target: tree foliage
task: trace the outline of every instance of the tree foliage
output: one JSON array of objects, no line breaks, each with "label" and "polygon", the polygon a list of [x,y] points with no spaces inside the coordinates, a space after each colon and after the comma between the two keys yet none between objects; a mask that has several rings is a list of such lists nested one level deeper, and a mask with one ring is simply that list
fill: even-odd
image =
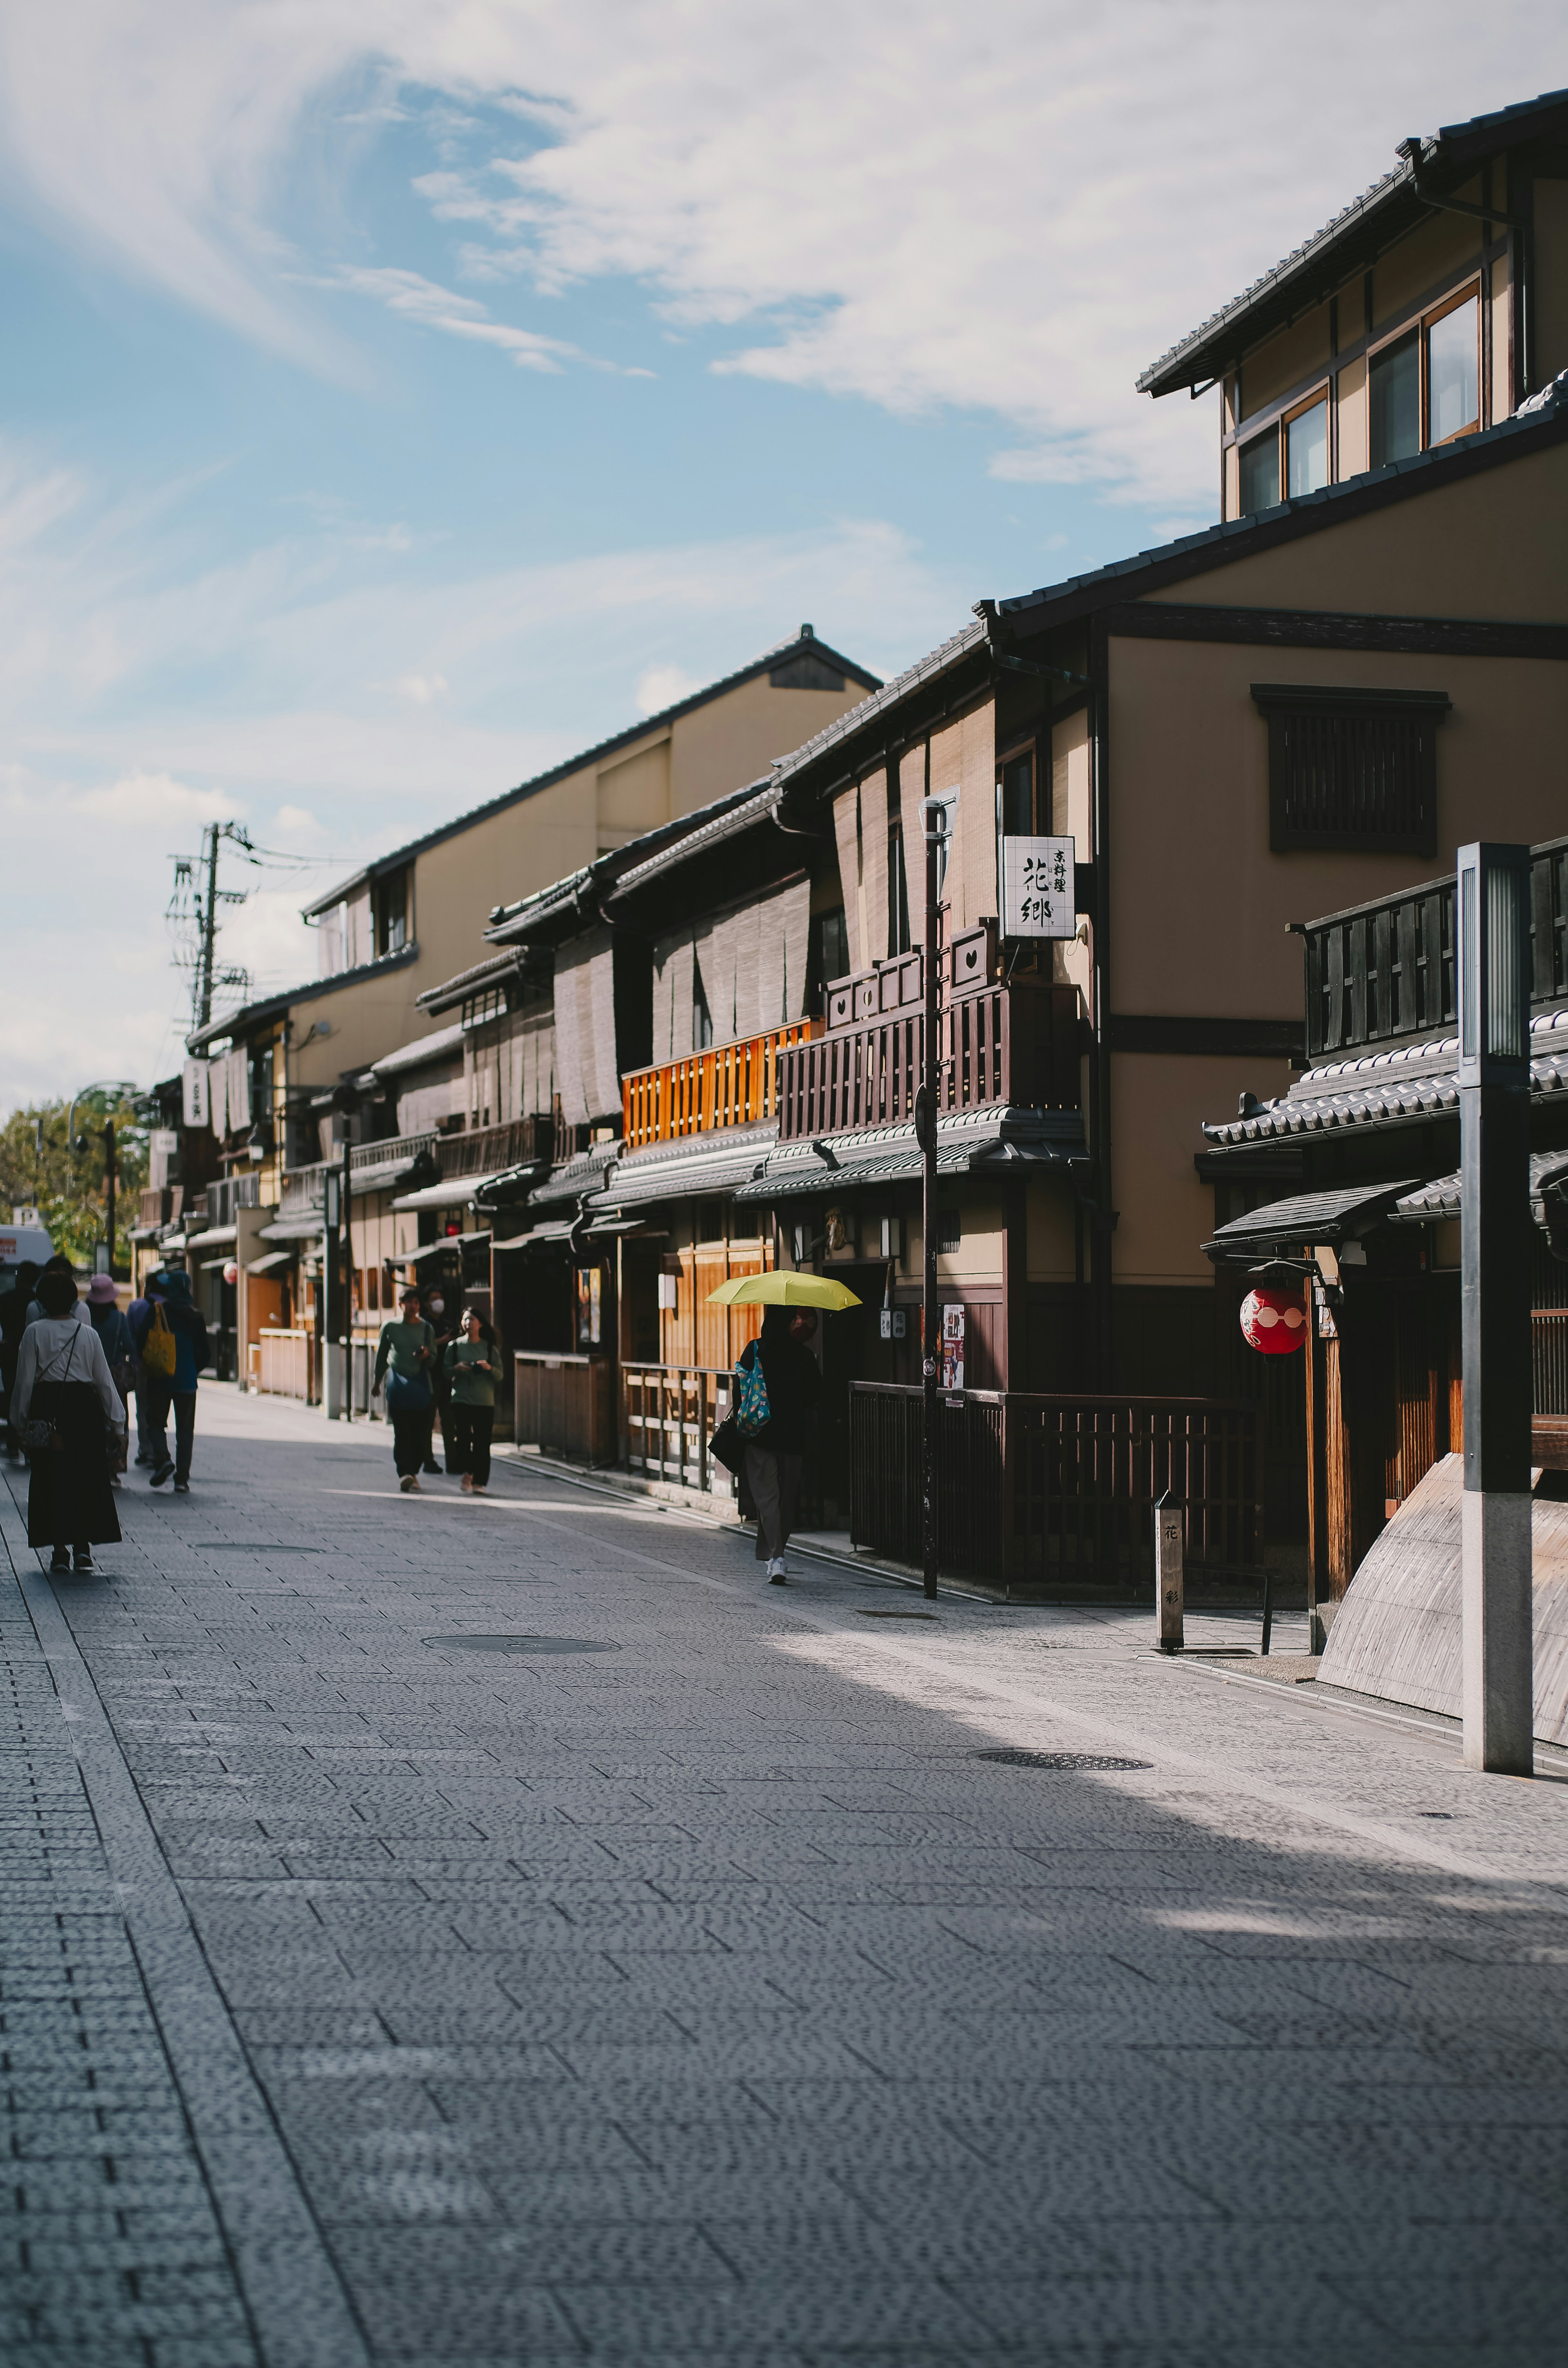
[{"label": "tree foliage", "polygon": [[0,1220],[8,1220],[15,1206],[36,1206],[58,1249],[66,1252],[79,1267],[92,1267],[96,1245],[107,1239],[105,1126],[111,1120],[115,1125],[117,1180],[116,1264],[125,1264],[125,1230],[136,1222],[138,1198],[148,1178],[148,1128],[124,1096],[113,1089],[96,1088],[77,1099],[72,1127],[74,1142],[67,1142],[68,1102],[45,1102],[15,1110],[0,1128]]}]

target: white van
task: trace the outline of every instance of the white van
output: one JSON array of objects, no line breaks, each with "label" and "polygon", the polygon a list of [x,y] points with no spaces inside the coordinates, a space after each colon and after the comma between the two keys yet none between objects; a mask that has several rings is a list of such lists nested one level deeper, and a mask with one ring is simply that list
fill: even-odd
[{"label": "white van", "polygon": [[53,1253],[52,1240],[47,1229],[40,1226],[0,1225],[0,1292],[6,1289],[16,1268],[28,1259],[40,1269]]}]

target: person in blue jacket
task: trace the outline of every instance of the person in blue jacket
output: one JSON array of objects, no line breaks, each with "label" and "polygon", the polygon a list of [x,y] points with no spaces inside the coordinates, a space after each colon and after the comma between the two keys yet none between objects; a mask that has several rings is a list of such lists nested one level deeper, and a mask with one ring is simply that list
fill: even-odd
[{"label": "person in blue jacket", "polygon": [[[176,1366],[172,1378],[148,1373],[150,1427],[155,1459],[150,1485],[160,1487],[173,1475],[176,1493],[188,1493],[199,1372],[210,1361],[205,1321],[192,1302],[189,1277],[178,1269],[158,1271],[148,1281],[148,1304],[144,1316],[131,1324],[137,1353],[142,1355],[157,1306],[161,1305],[176,1341]],[[171,1405],[176,1425],[176,1457],[169,1460],[166,1431]]]}]

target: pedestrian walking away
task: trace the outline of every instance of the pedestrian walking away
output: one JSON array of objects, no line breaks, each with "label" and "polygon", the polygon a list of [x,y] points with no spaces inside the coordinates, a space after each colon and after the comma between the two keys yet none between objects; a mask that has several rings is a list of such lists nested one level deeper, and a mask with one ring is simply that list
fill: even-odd
[{"label": "pedestrian walking away", "polygon": [[478,1309],[471,1307],[465,1314],[462,1334],[447,1347],[443,1362],[451,1390],[443,1420],[449,1472],[461,1473],[464,1493],[484,1493],[489,1481],[496,1376],[501,1363],[495,1335]]},{"label": "pedestrian walking away", "polygon": [[[158,1488],[173,1477],[176,1493],[188,1493],[192,1460],[198,1379],[210,1360],[205,1321],[192,1302],[189,1277],[180,1269],[164,1269],[153,1275],[149,1283],[149,1312],[139,1328],[132,1325],[132,1337],[148,1379],[149,1416],[153,1461],[150,1485]],[[171,1407],[176,1426],[176,1457],[169,1459],[166,1432]]]},{"label": "pedestrian walking away", "polygon": [[[445,1354],[448,1346],[461,1334],[448,1311],[445,1296],[440,1291],[426,1288],[421,1293],[421,1312],[432,1327],[434,1353],[430,1372],[432,1396],[432,1434],[436,1421],[439,1421],[444,1452],[449,1448],[447,1420],[449,1389],[446,1377]],[[440,1475],[444,1465],[435,1458],[433,1441],[427,1445],[422,1469],[427,1474]],[[452,1469],[449,1454],[447,1468]]]},{"label": "pedestrian walking away", "polygon": [[[73,1284],[72,1304],[69,1313],[71,1319],[85,1322],[89,1321],[87,1306],[76,1292],[74,1271],[72,1262],[65,1254],[57,1252],[51,1257],[38,1271],[40,1281],[49,1274],[63,1274]],[[25,1322],[29,1325],[44,1319],[44,1305],[36,1283],[26,1310]]]},{"label": "pedestrian walking away", "polygon": [[401,1318],[389,1320],[381,1329],[371,1394],[385,1390],[387,1412],[392,1426],[394,1465],[403,1493],[418,1493],[420,1469],[429,1463],[434,1396],[432,1376],[436,1354],[435,1333],[420,1311],[420,1293],[411,1286],[401,1294]]},{"label": "pedestrian walking away", "polygon": [[6,1429],[6,1452],[13,1460],[19,1459],[22,1450],[15,1429],[11,1403],[19,1349],[40,1270],[37,1261],[29,1259],[19,1261],[13,1271],[11,1288],[0,1300],[0,1384],[5,1388],[7,1408]]},{"label": "pedestrian walking away", "polygon": [[757,1523],[756,1559],[767,1562],[768,1581],[782,1586],[788,1577],[784,1551],[795,1520],[803,1463],[821,1384],[820,1368],[810,1346],[817,1328],[817,1315],[810,1307],[768,1306],[759,1338],[749,1344],[740,1360],[743,1407],[748,1377],[754,1389],[758,1373],[767,1389],[767,1420],[746,1434],[740,1503],[743,1518],[755,1514]]},{"label": "pedestrian walking away", "polygon": [[137,1342],[141,1332],[150,1321],[153,1303],[145,1293],[131,1300],[125,1313],[131,1337],[131,1387],[135,1397],[137,1438],[136,1465],[152,1467],[157,1462],[157,1441],[152,1420],[153,1381],[143,1366]]},{"label": "pedestrian walking away", "polygon": [[[123,1408],[127,1408],[132,1383],[132,1346],[129,1323],[119,1306],[117,1288],[111,1275],[97,1273],[89,1282],[85,1302],[89,1319],[104,1350],[105,1359]],[[118,1486],[119,1475],[126,1470],[129,1416],[118,1434],[108,1441],[111,1477]]]},{"label": "pedestrian walking away", "polygon": [[41,1311],[38,1321],[27,1326],[18,1350],[13,1413],[31,1463],[27,1521],[29,1546],[51,1548],[51,1572],[93,1570],[92,1545],[119,1543],[121,1534],[110,1484],[105,1433],[123,1429],[126,1415],[95,1328],[75,1317],[76,1286],[73,1275],[57,1271],[40,1275],[37,1287]]}]

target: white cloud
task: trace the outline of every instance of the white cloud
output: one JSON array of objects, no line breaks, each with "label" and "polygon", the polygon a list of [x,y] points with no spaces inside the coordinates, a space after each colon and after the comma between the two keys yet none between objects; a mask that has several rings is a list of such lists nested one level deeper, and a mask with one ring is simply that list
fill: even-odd
[{"label": "white cloud", "polygon": [[646,717],[676,704],[702,687],[701,679],[677,666],[667,665],[646,667],[639,676],[636,686],[635,701],[638,712]]},{"label": "white cloud", "polygon": [[[1478,51],[1472,10],[1453,0],[1324,0],[1305,45],[1291,20],[1215,0],[1131,0],[1089,12],[1065,0],[998,0],[979,18],[928,0],[869,0],[851,12],[824,0],[738,9],[722,0],[79,0],[71,9],[0,12],[4,169],[76,234],[244,334],[340,368],[329,330],[290,287],[289,190],[345,173],[388,113],[437,115],[440,167],[419,183],[436,214],[465,233],[467,268],[555,292],[601,275],[642,279],[677,324],[731,333],[720,367],[913,413],[948,404],[995,416],[1009,438],[995,472],[1018,482],[1081,482],[1142,497],[1211,500],[1212,420],[1176,400],[1153,407],[1131,391],[1136,372],[1391,165],[1395,138],[1568,81],[1568,22],[1543,0],[1498,0]],[[365,290],[447,334],[494,346],[530,370],[560,367],[565,343],[511,326],[410,270],[359,270]]]},{"label": "white cloud", "polygon": [[398,694],[415,705],[428,706],[447,692],[449,687],[446,677],[438,673],[427,677],[414,673],[402,677],[397,684]]},{"label": "white cloud", "polygon": [[494,321],[477,300],[453,293],[412,270],[387,268],[356,268],[340,270],[332,284],[377,298],[391,310],[446,335],[493,346],[506,354],[517,367],[551,374],[559,373],[565,359],[585,359],[575,346]]},{"label": "white cloud", "polygon": [[220,788],[195,787],[176,780],[168,772],[128,772],[110,783],[87,790],[73,802],[76,811],[97,822],[149,831],[196,830],[209,821],[241,817],[245,810]]}]

